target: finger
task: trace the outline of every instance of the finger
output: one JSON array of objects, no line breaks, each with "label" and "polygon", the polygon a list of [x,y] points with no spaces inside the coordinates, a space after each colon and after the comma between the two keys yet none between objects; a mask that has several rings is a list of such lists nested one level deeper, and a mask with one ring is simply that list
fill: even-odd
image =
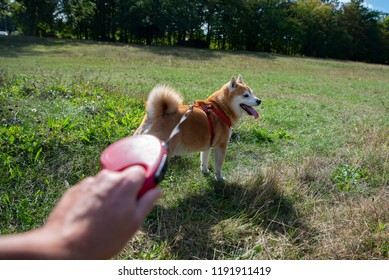
[{"label": "finger", "polygon": [[145,180],[145,170],[143,167],[136,165],[138,166],[133,166],[126,169],[119,174],[120,178],[120,182],[119,182],[117,187],[116,188],[121,191],[122,191],[124,196],[132,196],[136,197]]},{"label": "finger", "polygon": [[141,223],[145,220],[146,216],[150,213],[156,201],[160,198],[161,198],[163,193],[160,189],[155,188],[148,191],[142,196],[139,198],[137,208],[136,217],[135,215],[136,220],[140,223]]}]

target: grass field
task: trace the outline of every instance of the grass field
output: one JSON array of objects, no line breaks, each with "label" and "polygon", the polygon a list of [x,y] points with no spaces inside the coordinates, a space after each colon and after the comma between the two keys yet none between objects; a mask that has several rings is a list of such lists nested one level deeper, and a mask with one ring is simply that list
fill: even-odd
[{"label": "grass field", "polygon": [[199,172],[199,155],[195,154],[172,159],[165,179],[161,185],[164,195],[146,221],[142,229],[117,258],[124,259],[389,259],[389,188],[388,184],[389,128],[389,66],[243,52],[232,52],[156,46],[141,46],[16,37],[0,38],[0,235],[25,231],[41,226],[65,190],[83,178],[98,173],[100,152],[109,144],[134,132],[144,113],[144,103],[150,90],[158,83],[168,84],[182,93],[187,103],[204,98],[218,89],[234,75],[242,74],[245,81],[262,101],[259,121],[245,116],[233,131],[223,171],[228,181],[223,185]]}]

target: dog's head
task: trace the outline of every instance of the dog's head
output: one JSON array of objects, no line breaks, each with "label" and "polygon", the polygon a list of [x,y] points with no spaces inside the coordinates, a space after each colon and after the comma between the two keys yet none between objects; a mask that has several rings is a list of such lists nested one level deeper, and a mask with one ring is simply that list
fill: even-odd
[{"label": "dog's head", "polygon": [[241,75],[239,75],[237,79],[234,77],[231,78],[230,82],[225,85],[229,88],[228,89],[231,100],[231,104],[232,108],[239,118],[243,114],[241,113],[245,112],[250,115],[257,119],[259,115],[253,106],[258,106],[262,101],[256,97],[255,97],[251,89],[244,83]]}]

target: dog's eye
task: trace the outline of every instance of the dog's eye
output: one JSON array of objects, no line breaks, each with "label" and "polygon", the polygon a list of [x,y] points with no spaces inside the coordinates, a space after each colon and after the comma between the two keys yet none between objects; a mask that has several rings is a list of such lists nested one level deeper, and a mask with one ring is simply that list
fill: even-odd
[{"label": "dog's eye", "polygon": [[243,96],[244,97],[246,98],[250,96],[248,93],[244,93]]}]

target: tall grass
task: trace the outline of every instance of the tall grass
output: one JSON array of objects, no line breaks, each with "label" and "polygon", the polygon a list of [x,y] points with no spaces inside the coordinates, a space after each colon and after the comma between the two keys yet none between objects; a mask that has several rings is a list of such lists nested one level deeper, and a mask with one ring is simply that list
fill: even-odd
[{"label": "tall grass", "polygon": [[187,103],[206,97],[228,81],[231,75],[242,74],[244,79],[262,100],[259,122],[247,116],[233,131],[223,169],[228,181],[224,185],[200,173],[198,154],[173,158],[165,180],[161,184],[164,195],[144,224],[143,228],[117,258],[156,259],[387,259],[389,248],[388,126],[389,82],[389,67],[376,65],[242,52],[228,52],[183,48],[134,46],[47,39],[17,38],[0,38],[0,222],[0,234],[8,234],[40,227],[65,190],[83,178],[98,173],[100,153],[107,145],[134,132],[144,113],[144,103],[150,90],[158,83],[169,84],[182,93]]}]

